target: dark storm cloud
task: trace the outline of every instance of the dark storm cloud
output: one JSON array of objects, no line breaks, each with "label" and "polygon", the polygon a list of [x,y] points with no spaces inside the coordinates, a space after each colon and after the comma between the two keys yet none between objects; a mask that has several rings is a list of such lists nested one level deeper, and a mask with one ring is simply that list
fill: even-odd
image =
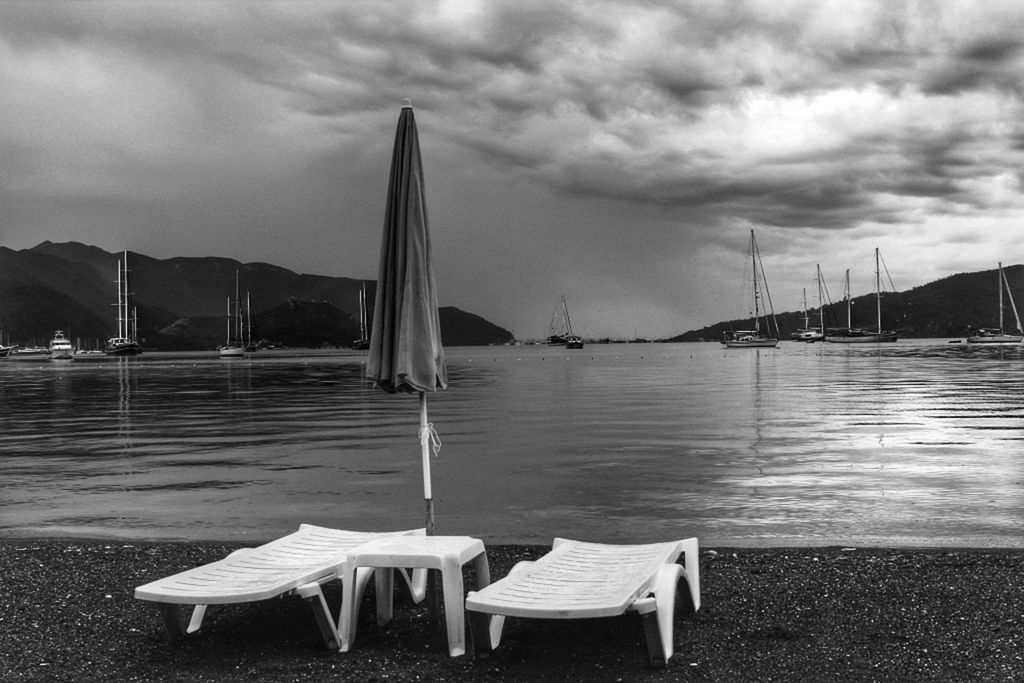
[{"label": "dark storm cloud", "polygon": [[[403,97],[414,100],[428,172],[428,189],[452,303],[487,315],[505,291],[524,292],[508,315],[524,319],[573,285],[586,292],[574,307],[610,325],[613,314],[599,303],[626,293],[669,333],[665,312],[684,305],[688,316],[715,316],[715,300],[681,302],[673,291],[708,291],[750,225],[768,230],[764,243],[793,259],[782,271],[800,273],[826,236],[835,255],[858,251],[887,234],[894,248],[935,252],[933,264],[970,257],[979,266],[1015,247],[1005,231],[1024,209],[1019,168],[1024,167],[1023,10],[1017,2],[758,1],[702,3],[582,1],[322,2],[10,2],[0,4],[0,82],[6,106],[0,110],[0,226],[17,247],[67,238],[169,256],[212,253],[269,261],[305,271],[364,276],[372,271],[393,120]],[[978,231],[993,230],[989,241],[964,240]],[[929,245],[916,243],[928,225]]]}]

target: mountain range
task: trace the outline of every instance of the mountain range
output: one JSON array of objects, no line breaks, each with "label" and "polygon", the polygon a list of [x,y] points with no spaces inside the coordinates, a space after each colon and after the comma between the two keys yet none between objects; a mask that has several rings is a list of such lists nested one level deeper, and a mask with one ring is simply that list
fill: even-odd
[{"label": "mountain range", "polygon": [[[899,331],[903,338],[937,338],[966,336],[970,327],[997,327],[999,321],[998,290],[998,269],[956,274],[902,292],[882,293],[882,328]],[[752,329],[753,321],[749,319],[721,322],[681,334],[665,341],[720,341],[727,330]],[[851,298],[852,326],[875,330],[877,324],[876,294],[872,293]],[[796,330],[805,327],[804,311],[792,311],[775,315],[782,337],[787,338]],[[1024,265],[1003,267],[1010,291],[1019,293],[1014,300],[1024,304]],[[846,302],[825,302],[825,327],[846,327]],[[1010,301],[1004,293],[1004,327],[1011,331],[1017,327]],[[816,328],[820,317],[816,307],[809,313],[809,325]]]},{"label": "mountain range", "polygon": [[[348,346],[359,337],[359,290],[365,285],[371,321],[376,282],[348,278],[301,274],[267,263],[245,263],[218,257],[179,257],[163,260],[128,251],[129,280],[137,313],[139,339],[146,348],[165,350],[212,349],[225,342],[228,299],[234,297],[237,273],[243,302],[248,295],[252,312],[253,338],[275,345],[301,347]],[[32,248],[16,251],[0,246],[0,341],[44,345],[59,328],[85,348],[101,348],[103,341],[116,334],[117,263],[123,255],[75,242],[55,243],[46,241]],[[479,316],[451,307],[440,307],[439,314],[444,345],[480,345],[509,343],[513,334]]]},{"label": "mountain range", "polygon": [[[247,292],[253,311],[253,338],[271,344],[297,347],[348,346],[359,337],[359,289],[366,287],[368,305],[372,308],[376,282],[298,273],[266,263],[244,263],[219,257],[179,257],[163,260],[128,251],[131,287],[138,314],[139,335],[145,347],[164,350],[212,349],[225,342],[227,299],[234,296],[236,273],[244,296]],[[75,242],[55,243],[46,241],[32,248],[16,251],[0,246],[0,343],[45,344],[59,328],[85,348],[97,348],[117,330],[115,307],[118,254]],[[969,327],[994,327],[999,323],[997,269],[952,275],[906,291],[882,294],[883,328],[899,330],[902,337],[964,337]],[[439,308],[443,343],[448,346],[505,344],[513,341],[513,334],[477,315],[451,307]],[[725,331],[752,328],[752,319],[717,322],[661,341],[719,341]],[[852,298],[853,326],[873,328],[877,322],[874,293]],[[789,311],[775,315],[783,337],[804,326],[804,311]],[[826,327],[846,325],[845,303],[837,302],[825,306]],[[1003,268],[1011,292],[1024,292],[1024,264]],[[1014,313],[1006,299],[1005,328],[1015,328]],[[816,309],[810,312],[810,326],[818,326]]]}]

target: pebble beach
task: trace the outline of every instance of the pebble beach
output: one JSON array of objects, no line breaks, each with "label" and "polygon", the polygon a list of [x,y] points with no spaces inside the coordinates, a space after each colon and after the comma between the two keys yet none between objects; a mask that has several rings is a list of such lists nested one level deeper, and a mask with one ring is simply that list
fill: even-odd
[{"label": "pebble beach", "polygon": [[[245,605],[210,608],[202,631],[185,639],[169,640],[155,606],[133,599],[134,587],[168,574],[221,558],[239,545],[214,543],[163,543],[35,539],[0,540],[0,675],[4,681],[311,681],[334,680],[385,681],[689,680],[698,681],[1009,681],[1024,679],[1024,550],[976,549],[803,548],[706,548],[701,551],[702,610],[675,616],[675,656],[663,670],[647,667],[642,629],[638,615],[583,621],[509,620],[501,647],[491,657],[448,657],[443,628],[425,607],[396,601],[395,618],[385,629],[375,623],[368,590],[353,651],[344,655],[325,648],[310,610],[300,598],[289,597]],[[540,556],[544,546],[489,546],[492,577],[503,577],[515,562]],[[334,586],[326,592],[333,607],[341,598]]]}]

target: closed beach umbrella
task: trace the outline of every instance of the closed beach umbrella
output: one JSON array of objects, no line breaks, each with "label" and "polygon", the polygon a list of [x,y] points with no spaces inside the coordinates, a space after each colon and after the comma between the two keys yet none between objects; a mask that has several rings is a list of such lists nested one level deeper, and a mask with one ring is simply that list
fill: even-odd
[{"label": "closed beach umbrella", "polygon": [[431,265],[431,251],[421,155],[412,105],[407,99],[400,113],[395,140],[388,189],[367,369],[367,373],[377,386],[389,393],[418,393],[420,424],[419,435],[421,450],[427,533],[434,534],[434,520],[429,457],[432,443],[437,448],[439,442],[427,417],[426,392],[447,388],[447,376],[440,330],[436,291]]}]

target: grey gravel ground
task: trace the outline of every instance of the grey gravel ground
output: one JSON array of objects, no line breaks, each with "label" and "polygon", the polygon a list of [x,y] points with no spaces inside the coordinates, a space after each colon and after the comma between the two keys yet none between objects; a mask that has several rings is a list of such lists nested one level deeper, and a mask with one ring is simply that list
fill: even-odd
[{"label": "grey gravel ground", "polygon": [[[676,655],[665,669],[647,669],[641,624],[636,615],[578,622],[510,620],[501,648],[490,658],[448,658],[443,630],[424,608],[396,602],[395,620],[384,630],[375,624],[371,604],[364,605],[354,651],[344,655],[324,649],[309,608],[298,597],[209,610],[203,631],[185,640],[169,641],[154,606],[132,599],[133,588],[158,577],[223,557],[237,545],[55,540],[0,540],[0,676],[6,681],[254,681],[459,681],[464,680],[681,681],[1024,681],[1024,550],[906,549],[704,549],[701,554],[702,608],[698,614],[677,615],[675,627]],[[546,549],[538,546],[497,546],[487,548],[493,577],[502,577],[517,560],[535,558]],[[335,605],[341,594],[332,588],[328,597]]]}]

